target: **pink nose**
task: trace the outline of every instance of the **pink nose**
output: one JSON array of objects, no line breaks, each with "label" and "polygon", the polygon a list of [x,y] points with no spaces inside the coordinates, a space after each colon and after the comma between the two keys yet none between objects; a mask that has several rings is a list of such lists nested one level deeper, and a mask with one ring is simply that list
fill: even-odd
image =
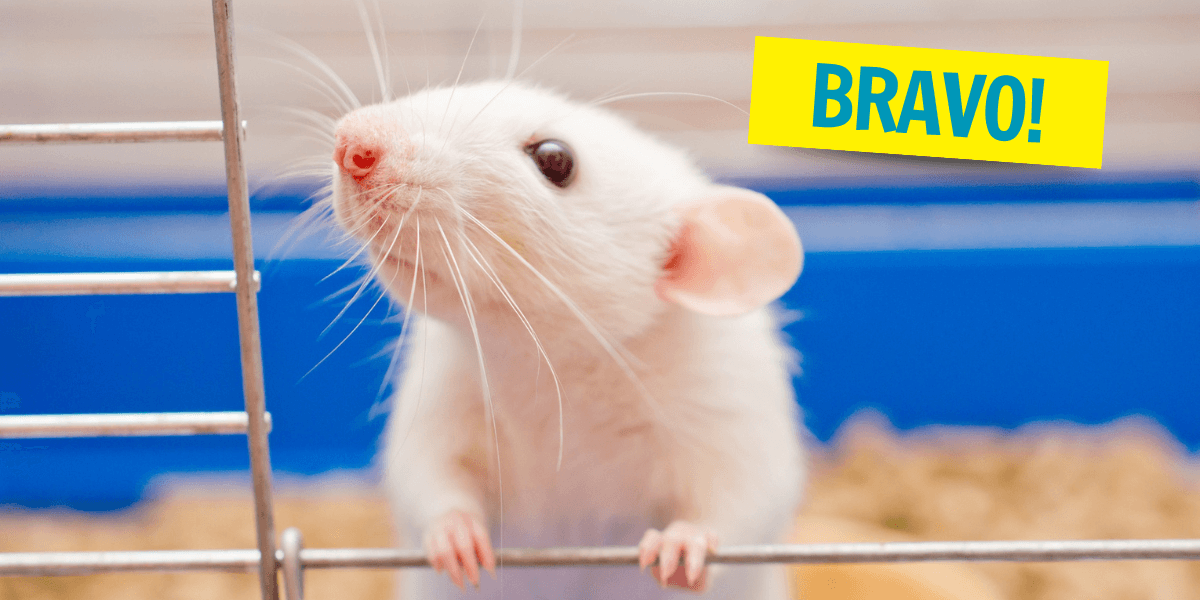
[{"label": "pink nose", "polygon": [[381,154],[380,148],[370,145],[354,142],[339,141],[333,155],[333,159],[343,171],[357,179],[365,178],[373,171]]}]

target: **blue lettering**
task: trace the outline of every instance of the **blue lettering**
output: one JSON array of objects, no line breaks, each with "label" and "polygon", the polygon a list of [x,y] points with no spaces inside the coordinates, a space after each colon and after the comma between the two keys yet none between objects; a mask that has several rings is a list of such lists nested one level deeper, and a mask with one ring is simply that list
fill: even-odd
[{"label": "blue lettering", "polygon": [[[852,73],[846,68],[838,64],[818,63],[816,78],[816,90],[814,106],[813,127],[836,127],[846,124],[850,119],[853,112],[853,105],[848,97],[848,93],[852,86]],[[838,105],[838,111],[833,117],[828,116],[828,104],[830,100],[836,101]],[[838,78],[838,86],[834,89],[829,89],[829,79],[832,74]]]},{"label": "blue lettering", "polygon": [[[896,128],[900,133],[907,133],[912,120],[924,121],[926,135],[940,135],[940,127],[931,71],[914,71],[906,95]],[[918,110],[914,107],[920,94],[922,108]]]},{"label": "blue lettering", "polygon": [[[897,130],[888,103],[895,95],[898,87],[898,80],[894,73],[884,68],[863,66],[860,70],[860,78],[858,98],[858,114],[856,126],[856,130],[868,130],[870,126],[871,105],[875,106],[878,112],[881,123],[885,132],[891,132]],[[873,91],[874,79],[881,79],[884,83],[884,89],[878,92]]]},{"label": "blue lettering", "polygon": [[[993,138],[999,141],[1008,141],[1014,139],[1019,133],[1023,125],[1025,108],[1025,94],[1021,82],[1015,77],[1008,75],[1004,75],[994,79],[989,88],[985,108],[985,118],[989,133]],[[1000,93],[1005,88],[1010,88],[1012,96],[1012,110],[1009,125],[1004,129],[1000,129],[998,121],[998,109]]]},{"label": "blue lettering", "polygon": [[948,104],[953,136],[958,137],[968,137],[982,93],[986,79],[986,75],[974,75],[966,106],[962,106],[961,89],[958,73],[948,72],[944,74],[948,100]]}]

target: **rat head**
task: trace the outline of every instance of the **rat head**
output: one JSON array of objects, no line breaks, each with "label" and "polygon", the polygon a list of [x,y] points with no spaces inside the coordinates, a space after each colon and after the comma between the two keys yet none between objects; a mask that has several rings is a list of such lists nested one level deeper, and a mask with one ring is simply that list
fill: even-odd
[{"label": "rat head", "polygon": [[514,318],[518,310],[532,320],[563,328],[579,327],[584,317],[617,340],[639,333],[672,305],[715,316],[743,313],[772,301],[789,288],[800,272],[800,242],[790,222],[772,202],[754,192],[711,184],[682,153],[651,138],[610,113],[593,106],[575,103],[553,93],[508,81],[427,90],[390,103],[366,107],[347,114],[337,126],[332,204],[340,226],[365,243],[378,279],[398,301],[440,318],[461,322],[469,311],[480,317]]}]

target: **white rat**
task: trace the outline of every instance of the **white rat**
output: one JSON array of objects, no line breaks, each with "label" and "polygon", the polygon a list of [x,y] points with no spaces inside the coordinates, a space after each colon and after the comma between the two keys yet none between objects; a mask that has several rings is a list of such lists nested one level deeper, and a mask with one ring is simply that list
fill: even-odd
[{"label": "white rat", "polygon": [[[667,146],[599,107],[573,102],[555,93],[507,80],[422,91],[397,101],[356,109],[337,123],[332,205],[339,225],[364,242],[377,279],[394,299],[424,316],[413,321],[383,449],[387,489],[398,520],[425,549],[435,569],[408,572],[402,599],[502,597],[515,599],[666,598],[686,589],[729,600],[787,598],[785,572],[780,566],[708,567],[705,555],[717,545],[782,542],[797,506],[806,468],[790,372],[793,360],[768,305],[791,286],[800,272],[803,255],[795,229],[778,207],[756,192],[713,184],[678,150]],[[496,573],[493,540],[509,547],[637,545],[657,582],[627,567],[519,568],[481,579],[480,568]],[[481,592],[463,591],[465,580]]]}]

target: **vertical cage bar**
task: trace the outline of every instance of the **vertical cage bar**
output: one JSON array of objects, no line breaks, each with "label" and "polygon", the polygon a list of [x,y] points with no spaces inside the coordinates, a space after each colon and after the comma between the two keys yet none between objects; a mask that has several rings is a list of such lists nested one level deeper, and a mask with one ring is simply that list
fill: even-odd
[{"label": "vertical cage bar", "polygon": [[291,527],[284,530],[281,535],[282,561],[281,566],[284,584],[285,600],[303,600],[304,576],[304,567],[299,555],[303,548],[303,537],[301,531],[295,527]]},{"label": "vertical cage bar", "polygon": [[254,261],[251,237],[248,187],[242,150],[242,133],[234,71],[233,32],[229,0],[212,0],[228,190],[235,270],[237,274],[236,292],[245,407],[248,415],[248,436],[256,513],[257,542],[260,553],[259,575],[263,600],[278,600],[277,560],[275,549],[275,531],[272,504],[271,473],[265,414],[265,401],[256,292],[253,279]]}]

